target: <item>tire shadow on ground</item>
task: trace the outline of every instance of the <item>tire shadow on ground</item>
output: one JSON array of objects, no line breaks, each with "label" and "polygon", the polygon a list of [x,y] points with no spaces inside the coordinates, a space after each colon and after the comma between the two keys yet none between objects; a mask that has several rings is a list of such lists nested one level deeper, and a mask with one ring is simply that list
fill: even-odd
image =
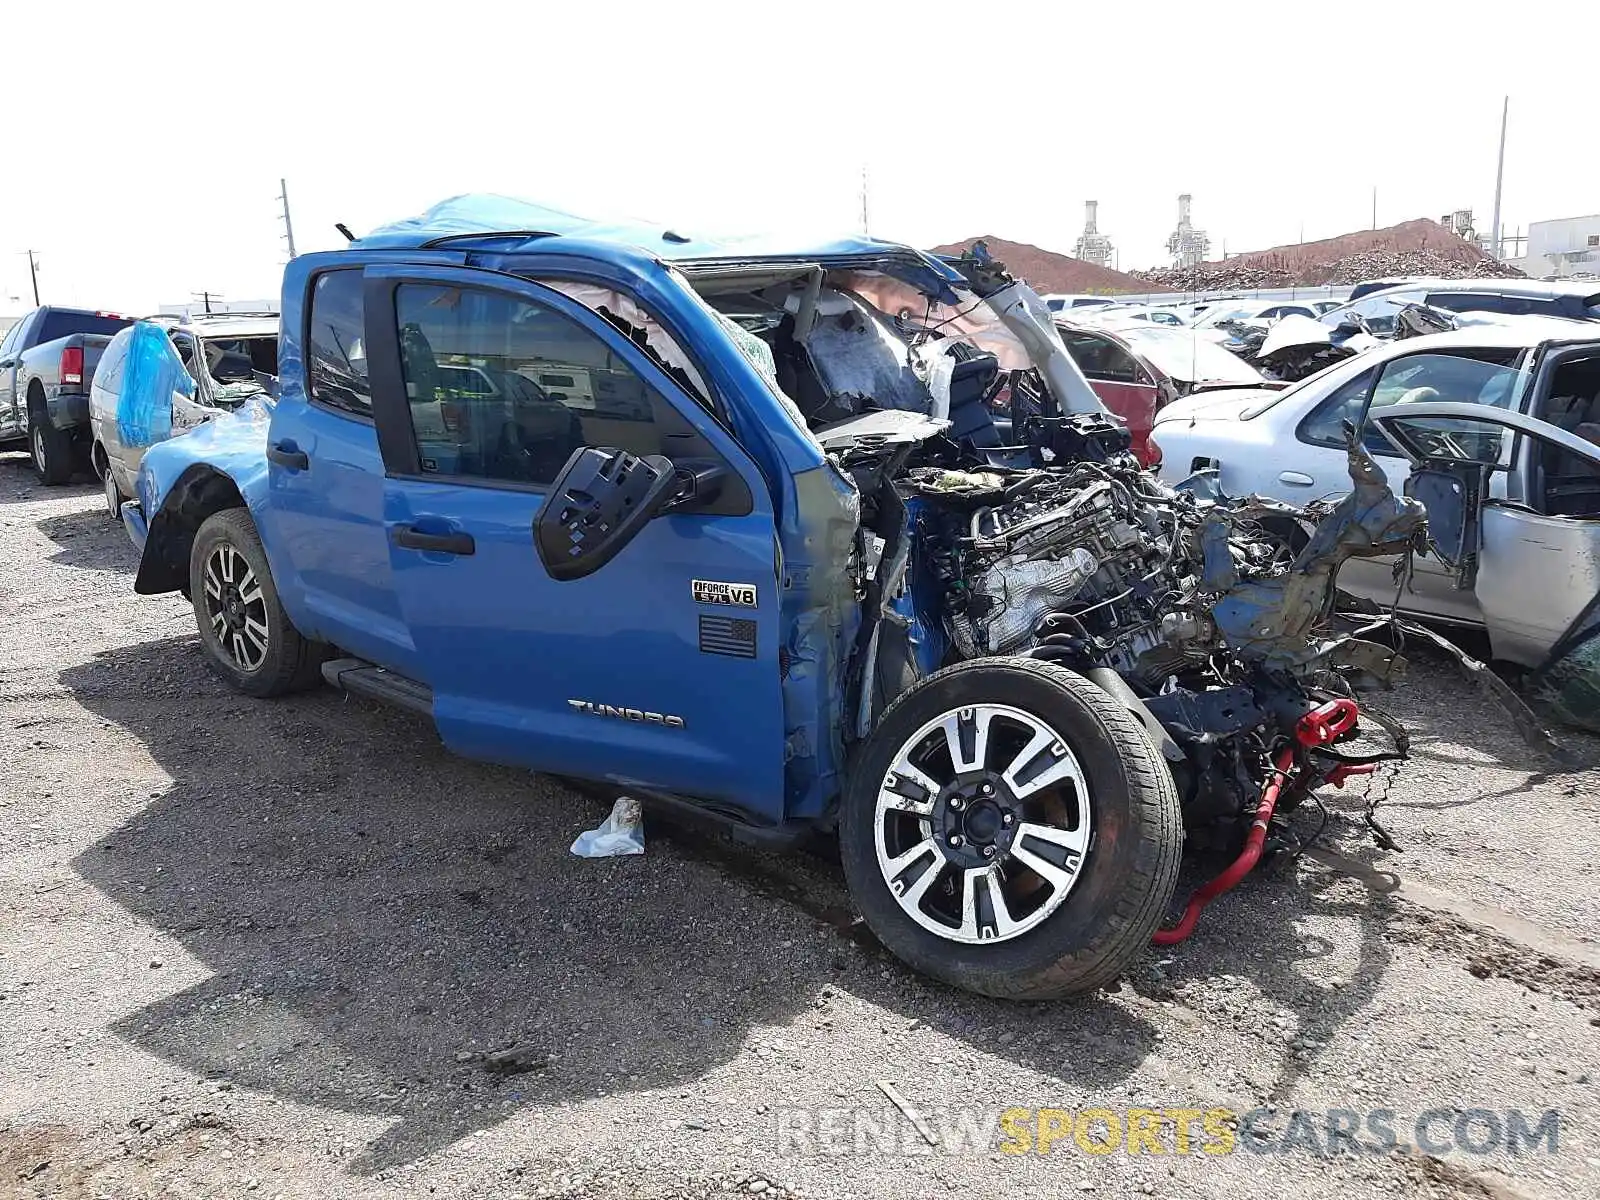
[{"label": "tire shadow on ground", "polygon": [[[1098,996],[1051,1004],[1004,1004],[922,980],[826,919],[847,904],[835,870],[799,855],[767,869],[768,856],[724,845],[712,854],[692,837],[654,835],[646,857],[581,861],[567,851],[575,832],[598,822],[603,807],[548,779],[453,757],[426,721],[326,690],[266,703],[236,696],[205,670],[195,636],[153,641],[105,653],[60,675],[84,708],[134,734],[174,783],[73,861],[79,874],[141,921],[170,935],[213,973],[204,981],[116,1021],[119,1036],[196,1074],[303,1103],[394,1121],[351,1165],[360,1174],[415,1160],[527,1107],[548,1108],[609,1094],[692,1087],[772,1034],[831,1045],[828,1013],[865,1001],[1093,1096],[1129,1077],[1157,1045],[1154,1028],[1126,1006]],[[800,1080],[837,1071],[836,1061],[793,1061],[763,1060],[775,1106],[790,1103]],[[481,1052],[519,1047],[512,1072],[494,1069]],[[921,1062],[885,1061],[885,1077],[915,1077]],[[726,870],[730,854],[749,870]]]},{"label": "tire shadow on ground", "polygon": [[25,447],[14,453],[0,450],[0,504],[91,494],[99,491],[99,484],[93,473],[83,468],[77,469],[68,484],[48,486],[39,481],[33,467],[31,457]]},{"label": "tire shadow on ground", "polygon": [[111,519],[103,506],[46,518],[37,522],[37,529],[61,548],[48,556],[48,561],[81,569],[117,571],[130,574],[137,570],[139,557],[122,523]]}]

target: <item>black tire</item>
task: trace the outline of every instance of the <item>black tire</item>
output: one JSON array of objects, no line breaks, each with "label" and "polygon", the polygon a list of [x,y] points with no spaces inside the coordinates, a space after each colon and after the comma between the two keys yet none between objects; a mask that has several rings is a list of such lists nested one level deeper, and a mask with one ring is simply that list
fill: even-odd
[{"label": "black tire", "polygon": [[[206,659],[211,669],[237,690],[256,697],[273,697],[311,688],[320,682],[320,666],[329,653],[327,645],[306,638],[292,625],[279,600],[268,561],[249,512],[243,508],[231,508],[215,513],[204,521],[195,537],[190,556],[190,594]],[[207,604],[214,601],[208,594],[206,572],[214,552],[226,547],[243,559],[260,588],[260,603],[254,610],[258,618],[264,618],[266,636],[259,662],[246,666],[223,643]],[[245,653],[256,651],[256,643],[250,643]]]},{"label": "black tire", "polygon": [[104,499],[110,519],[117,522],[121,521],[120,508],[123,501],[127,499],[123,494],[108,459],[98,456],[95,461],[99,466]]},{"label": "black tire", "polygon": [[48,486],[56,486],[68,483],[73,475],[76,463],[73,441],[69,433],[54,427],[41,405],[30,405],[29,447],[34,469],[41,482]]},{"label": "black tire", "polygon": [[[1088,991],[1112,983],[1147,947],[1166,911],[1177,881],[1183,837],[1180,807],[1172,776],[1141,726],[1125,708],[1081,676],[1053,663],[1012,658],[973,660],[941,671],[917,684],[892,704],[864,745],[847,784],[840,819],[841,856],[848,886],[865,922],[890,951],[917,970],[969,991],[1010,999],[1045,999]],[[1093,834],[1074,882],[1062,905],[1029,930],[1006,940],[971,943],[956,942],[922,927],[900,907],[878,864],[874,824],[878,792],[903,743],[945,712],[982,704],[1003,704],[1035,716],[1061,736],[1076,757],[1087,782]]]}]

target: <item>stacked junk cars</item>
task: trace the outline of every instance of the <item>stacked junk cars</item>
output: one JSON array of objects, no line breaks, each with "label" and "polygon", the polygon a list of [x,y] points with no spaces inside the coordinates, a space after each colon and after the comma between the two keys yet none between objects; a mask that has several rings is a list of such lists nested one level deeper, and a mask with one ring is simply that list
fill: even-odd
[{"label": "stacked junk cars", "polygon": [[[1274,379],[1293,382],[1287,392],[1249,397],[1228,410],[1204,399],[1176,404],[1158,418],[1154,435],[1175,459],[1163,472],[1170,483],[1200,463],[1230,479],[1229,488],[1276,494],[1314,484],[1314,458],[1332,473],[1333,418],[1363,426],[1366,448],[1393,456],[1406,473],[1404,492],[1424,500],[1432,532],[1414,547],[1421,573],[1414,575],[1412,554],[1396,561],[1392,582],[1380,586],[1369,568],[1346,586],[1370,598],[1380,592],[1410,614],[1485,631],[1498,657],[1517,665],[1523,689],[1553,720],[1580,728],[1600,729],[1600,284],[1414,280],[1380,282],[1320,319],[1295,316],[1229,329],[1228,347]],[[1513,712],[1522,731],[1553,751],[1524,704],[1483,663],[1472,670]],[[1452,644],[1422,629],[1433,642],[1462,658]],[[1445,581],[1444,589],[1416,586],[1416,580]],[[1536,597],[1520,589],[1553,586]]]}]

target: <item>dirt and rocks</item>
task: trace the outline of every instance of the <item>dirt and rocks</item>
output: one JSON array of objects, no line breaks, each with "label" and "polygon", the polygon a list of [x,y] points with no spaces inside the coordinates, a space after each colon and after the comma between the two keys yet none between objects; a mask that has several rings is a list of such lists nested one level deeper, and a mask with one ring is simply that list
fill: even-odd
[{"label": "dirt and rocks", "polygon": [[1159,268],[1132,273],[1143,285],[1183,291],[1199,291],[1353,284],[1366,280],[1400,277],[1451,278],[1480,277],[1522,278],[1522,271],[1489,257],[1479,248],[1433,221],[1418,219],[1381,229],[1357,232],[1312,242],[1285,245],[1186,267]]},{"label": "dirt and rocks", "polygon": [[[1214,905],[1188,945],[1148,955],[1119,988],[1074,1002],[1008,1005],[953,992],[908,972],[852,929],[838,872],[823,855],[777,858],[651,825],[645,856],[589,862],[566,850],[604,807],[549,780],[447,756],[425,721],[328,690],[272,703],[232,695],[204,670],[186,603],[130,593],[134,555],[91,484],[44,490],[18,455],[0,461],[0,1197],[520,1197],[893,1196],[1456,1197],[1556,1199],[1600,1194],[1600,913],[1592,864],[1600,847],[1600,770],[1559,773],[1527,752],[1506,721],[1444,663],[1424,658],[1388,705],[1416,731],[1416,758],[1394,779],[1382,814],[1403,853],[1378,853],[1360,826],[1365,783],[1331,793],[1321,856],[1280,864]],[[1073,1111],[1277,1108],[1278,1116],[1224,1154],[1198,1133],[1186,1156],[1163,1125],[1162,1152],[1089,1154],[1068,1135],[1049,1153],[1005,1153],[992,1121],[1005,1109],[1070,1111],[1012,1119],[1056,1129]],[[1460,1122],[1470,1144],[1327,1154],[1329,1109],[1391,1125],[1405,1144],[1426,1112],[1436,1138]],[[1555,1111],[1558,1137],[1514,1155],[1488,1136],[1515,1109],[1531,1128]],[[878,1083],[914,1107],[941,1143],[930,1147]],[[1574,742],[1592,765],[1600,743]]]},{"label": "dirt and rocks", "polygon": [[1099,294],[1140,293],[1167,288],[1153,285],[1139,276],[1115,270],[1036,246],[986,235],[935,247],[934,254],[961,254],[980,241],[986,245],[990,254],[1005,265],[1014,276],[1025,280],[1039,293]]}]

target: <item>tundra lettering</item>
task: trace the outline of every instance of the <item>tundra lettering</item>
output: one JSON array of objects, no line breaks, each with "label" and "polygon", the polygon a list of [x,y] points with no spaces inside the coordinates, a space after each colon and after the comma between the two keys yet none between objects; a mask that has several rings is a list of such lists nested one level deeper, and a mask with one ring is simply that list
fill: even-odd
[{"label": "tundra lettering", "polygon": [[634,721],[662,725],[668,728],[680,729],[685,727],[684,719],[679,716],[631,708],[619,707],[574,699],[570,699],[566,702],[574,709],[596,715],[613,717]]}]

